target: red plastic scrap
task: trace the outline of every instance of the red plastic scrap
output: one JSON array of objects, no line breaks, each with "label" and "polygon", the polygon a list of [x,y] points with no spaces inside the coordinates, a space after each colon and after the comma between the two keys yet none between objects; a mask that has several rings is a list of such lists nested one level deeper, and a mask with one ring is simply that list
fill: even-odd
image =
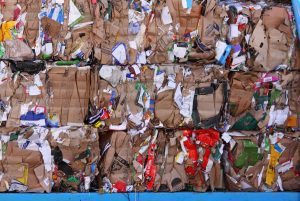
[{"label": "red plastic scrap", "polygon": [[117,182],[113,184],[113,188],[117,189],[117,192],[126,192],[126,183],[122,181],[115,181]]},{"label": "red plastic scrap", "polygon": [[147,190],[152,190],[153,188],[154,183],[155,179],[156,172],[155,157],[156,144],[150,144],[149,148],[148,149],[148,158],[146,166],[145,177],[145,181]]},{"label": "red plastic scrap", "polygon": [[204,129],[200,130],[193,131],[195,132],[197,137],[196,138],[197,141],[200,142],[201,146],[205,148],[208,147],[210,148],[215,146],[219,140],[220,138],[219,132],[217,130],[213,129]]},{"label": "red plastic scrap", "polygon": [[201,130],[196,130],[195,132],[197,136],[196,138],[198,143],[199,141],[200,143],[200,144],[204,149],[205,147],[205,152],[203,158],[203,160],[201,164],[201,169],[204,170],[206,169],[209,159],[211,151],[211,148],[215,146],[218,142],[220,138],[219,132],[213,129],[205,129]]},{"label": "red plastic scrap", "polygon": [[189,156],[188,154],[188,156],[192,161],[193,162],[197,162],[198,158],[198,156],[197,147],[195,143],[193,143],[191,139],[189,139],[185,141],[184,144],[184,145],[188,151]]}]

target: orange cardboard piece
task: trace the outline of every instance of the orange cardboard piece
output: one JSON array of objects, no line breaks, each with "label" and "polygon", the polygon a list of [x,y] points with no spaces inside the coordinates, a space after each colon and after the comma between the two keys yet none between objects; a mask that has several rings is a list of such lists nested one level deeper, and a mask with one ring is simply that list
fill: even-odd
[{"label": "orange cardboard piece", "polygon": [[297,127],[297,121],[298,119],[296,115],[294,116],[292,116],[288,117],[287,123],[287,127],[293,127],[291,128]]}]

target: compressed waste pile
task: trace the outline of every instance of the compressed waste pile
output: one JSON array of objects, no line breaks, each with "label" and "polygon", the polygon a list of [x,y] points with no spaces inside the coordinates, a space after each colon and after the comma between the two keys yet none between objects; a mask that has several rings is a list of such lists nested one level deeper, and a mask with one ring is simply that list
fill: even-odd
[{"label": "compressed waste pile", "polygon": [[289,2],[267,1],[243,2],[208,0],[68,0],[1,0],[0,8],[0,192],[142,192],[146,191],[161,192],[190,191],[202,192],[211,191],[300,191],[300,48],[296,33],[295,17]]}]

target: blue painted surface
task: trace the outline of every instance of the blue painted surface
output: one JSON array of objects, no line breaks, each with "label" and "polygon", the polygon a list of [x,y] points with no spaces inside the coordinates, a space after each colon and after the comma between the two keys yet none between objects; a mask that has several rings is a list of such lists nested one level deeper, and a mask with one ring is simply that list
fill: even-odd
[{"label": "blue painted surface", "polygon": [[93,201],[97,200],[106,201],[156,201],[160,200],[167,201],[202,201],[200,200],[207,201],[260,201],[300,201],[300,192],[291,192],[269,193],[241,193],[225,192],[203,193],[195,193],[181,192],[179,193],[116,193],[110,194],[88,193],[67,193],[35,194],[30,193],[16,194],[7,194],[9,193],[0,194],[0,201],[60,201],[64,200],[71,201]]},{"label": "blue painted surface", "polygon": [[292,0],[292,5],[294,13],[296,24],[297,32],[299,41],[300,39],[300,0]]}]

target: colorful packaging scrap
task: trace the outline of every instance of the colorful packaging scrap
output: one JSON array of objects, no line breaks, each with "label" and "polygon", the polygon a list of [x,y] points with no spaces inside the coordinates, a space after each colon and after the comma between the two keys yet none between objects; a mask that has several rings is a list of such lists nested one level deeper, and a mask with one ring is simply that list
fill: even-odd
[{"label": "colorful packaging scrap", "polygon": [[29,0],[0,1],[0,192],[119,192],[234,191],[300,191],[300,44],[297,34],[295,18],[290,2],[267,1],[251,2],[206,0]]}]

